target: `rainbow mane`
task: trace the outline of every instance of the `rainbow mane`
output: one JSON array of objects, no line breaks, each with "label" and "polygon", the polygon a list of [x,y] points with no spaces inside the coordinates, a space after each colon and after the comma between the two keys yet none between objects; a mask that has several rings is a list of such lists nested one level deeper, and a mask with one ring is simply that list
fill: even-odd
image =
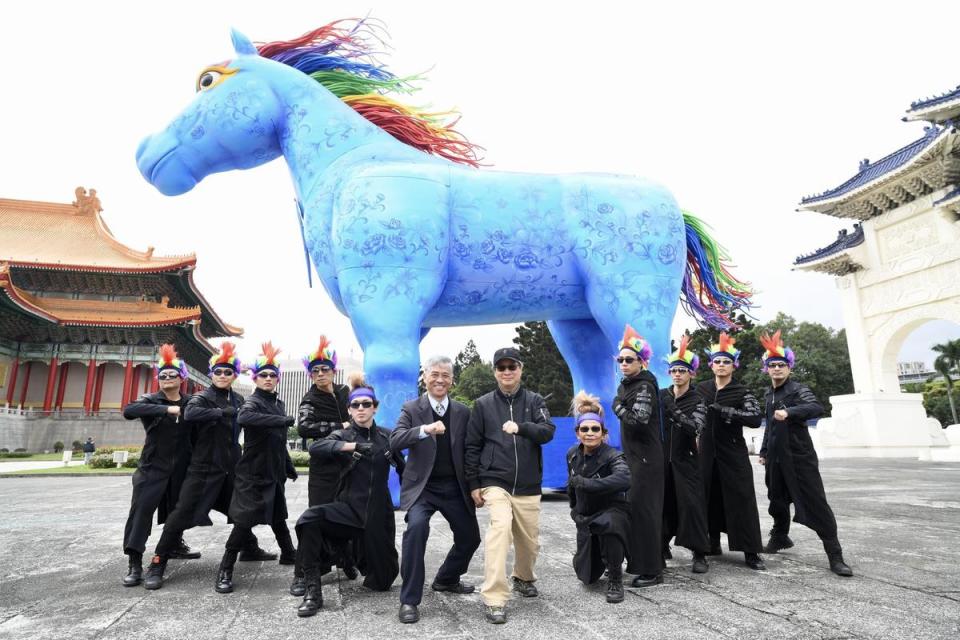
[{"label": "rainbow mane", "polygon": [[684,334],[681,338],[678,350],[665,359],[668,365],[672,367],[675,364],[680,363],[684,364],[692,371],[696,371],[699,366],[699,357],[692,351],[688,349],[691,338],[690,334]]},{"label": "rainbow mane", "polygon": [[220,352],[216,354],[209,359],[209,366],[211,371],[218,365],[223,365],[231,367],[235,372],[239,372],[242,366],[240,361],[235,352],[236,345],[228,340],[221,343]]},{"label": "rainbow mane", "polygon": [[411,93],[417,89],[411,83],[422,76],[397,77],[375,59],[373,44],[383,44],[377,31],[378,25],[369,19],[344,19],[332,22],[292,40],[257,44],[259,55],[288,65],[312,77],[365,118],[407,145],[448,160],[477,167],[479,163],[476,152],[479,147],[469,142],[453,128],[459,118],[454,111],[431,112],[405,105],[384,95],[388,93]]},{"label": "rainbow mane", "polygon": [[268,341],[262,344],[261,351],[261,355],[256,358],[250,369],[251,374],[255,376],[259,371],[267,367],[275,369],[279,372],[279,365],[277,362],[277,357],[281,350],[273,346],[272,341]]},{"label": "rainbow mane", "polygon": [[766,371],[767,362],[771,360],[782,360],[788,363],[788,367],[792,369],[795,363],[795,356],[792,350],[784,346],[781,337],[781,330],[777,330],[772,337],[765,333],[760,336],[760,341],[765,350],[762,358],[763,366],[763,370]]},{"label": "rainbow mane", "polygon": [[321,362],[325,361],[330,363],[331,368],[336,369],[337,363],[337,356],[336,351],[331,347],[331,341],[324,335],[321,334],[318,347],[312,352],[302,358],[305,367],[309,373],[313,364],[317,362]]},{"label": "rainbow mane", "polygon": [[733,360],[735,365],[739,365],[738,360],[740,351],[734,347],[736,340],[730,336],[725,332],[721,332],[719,336],[719,340],[718,344],[711,345],[710,354],[711,361],[715,357],[720,355],[729,357]]},{"label": "rainbow mane", "polygon": [[730,258],[725,249],[711,237],[707,230],[707,225],[685,210],[683,214],[686,229],[687,265],[681,290],[681,303],[690,315],[708,325],[723,329],[740,328],[732,319],[735,311],[750,308],[753,293],[749,284],[738,280],[730,271],[728,266]]},{"label": "rainbow mane", "polygon": [[618,345],[618,351],[625,348],[635,351],[644,364],[649,363],[652,356],[652,349],[648,342],[631,326],[626,324],[624,334]]},{"label": "rainbow mane", "polygon": [[186,379],[188,374],[185,362],[179,358],[173,344],[162,344],[159,350],[159,358],[156,367],[156,374],[165,369],[173,369],[177,370],[181,378]]}]

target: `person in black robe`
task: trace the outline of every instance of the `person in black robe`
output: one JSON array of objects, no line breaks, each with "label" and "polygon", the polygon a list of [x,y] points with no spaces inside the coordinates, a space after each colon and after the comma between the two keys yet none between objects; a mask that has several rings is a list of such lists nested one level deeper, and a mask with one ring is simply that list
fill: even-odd
[{"label": "person in black robe", "polygon": [[667,358],[673,386],[659,391],[665,426],[664,452],[665,458],[665,485],[663,529],[663,551],[665,560],[672,557],[669,550],[670,539],[676,537],[676,544],[690,550],[693,556],[692,573],[707,573],[708,565],[705,555],[709,550],[706,501],[699,466],[698,439],[703,428],[707,411],[701,397],[691,386],[691,380],[699,364],[699,358],[688,347],[690,336],[685,334],[681,339],[679,349]]},{"label": "person in black robe", "polygon": [[629,542],[629,504],[626,493],[630,488],[630,470],[623,453],[606,443],[608,433],[604,423],[599,399],[582,391],[573,400],[577,437],[580,443],[567,450],[568,484],[567,488],[572,518],[577,526],[577,547],[573,562],[576,575],[584,584],[595,584],[606,570],[608,577],[606,597],[607,603],[621,603],[624,598],[622,575],[625,550]]},{"label": "person in black robe", "polygon": [[402,457],[390,451],[389,430],[376,425],[374,418],[378,403],[374,389],[364,383],[362,374],[354,374],[351,378],[350,406],[351,424],[312,444],[309,453],[327,462],[336,462],[340,468],[339,488],[333,502],[310,507],[301,515],[296,526],[301,560],[306,580],[304,599],[298,608],[298,617],[314,616],[323,605],[321,575],[347,553],[356,553],[357,568],[365,576],[364,587],[386,592],[399,574],[399,559],[395,544],[395,524],[392,500],[388,485],[389,470],[393,465],[402,477],[404,462]]},{"label": "person in black robe", "polygon": [[627,572],[635,574],[632,587],[646,587],[662,583],[663,558],[661,553],[664,486],[664,459],[662,445],[663,435],[656,378],[647,369],[652,353],[651,346],[628,325],[619,346],[618,361],[623,378],[613,402],[613,409],[621,424],[621,441],[631,475],[631,486],[629,494],[631,539],[627,549]]},{"label": "person in black robe", "polygon": [[[143,395],[126,405],[122,412],[127,420],[141,419],[145,433],[145,442],[132,481],[133,487],[131,505],[124,532],[123,550],[128,557],[128,572],[122,582],[124,586],[136,586],[142,583],[142,556],[152,528],[153,515],[156,511],[158,524],[163,524],[175,506],[191,455],[191,425],[181,418],[186,399],[180,393],[181,382],[187,377],[186,364],[178,357],[173,345],[165,344],[160,347],[156,368],[159,391]],[[181,539],[169,558],[199,558],[201,554],[190,549]]]},{"label": "person in black robe", "polygon": [[214,588],[219,593],[233,592],[233,570],[235,562],[252,534],[253,527],[263,523],[271,526],[280,549],[279,564],[290,565],[295,564],[296,552],[286,523],[287,513],[284,485],[287,478],[295,481],[297,477],[287,446],[287,431],[294,425],[295,419],[287,415],[284,404],[276,392],[280,373],[277,358],[280,351],[267,341],[262,347],[262,353],[249,369],[257,387],[238,410],[237,421],[244,431],[244,448],[236,467],[234,487],[229,513],[234,525],[226,544]]},{"label": "person in black robe", "polygon": [[[337,366],[337,354],[326,336],[321,336],[317,349],[302,358],[313,383],[303,397],[299,406],[297,423],[298,433],[304,440],[318,441],[349,424],[348,402],[349,387],[334,382]],[[340,469],[338,465],[329,461],[324,462],[319,457],[311,456],[309,462],[308,507],[332,502],[337,492]],[[295,570],[295,576],[290,588],[291,595],[302,597],[305,591],[305,582],[302,569],[298,560]],[[350,553],[344,557],[346,565],[341,567],[347,579],[354,580],[358,575]]]},{"label": "person in black robe", "polygon": [[765,570],[765,565],[759,555],[762,548],[758,510],[751,465],[742,427],[758,428],[762,419],[759,403],[746,387],[732,380],[733,373],[738,364],[739,350],[734,347],[735,341],[724,332],[720,334],[719,344],[712,345],[710,357],[714,379],[700,383],[696,389],[708,408],[706,423],[700,439],[700,463],[708,509],[708,525],[711,549],[709,555],[721,555],[720,532],[727,531],[729,550],[743,552],[747,566],[755,570]]},{"label": "person in black robe", "polygon": [[[226,341],[221,344],[221,351],[210,358],[211,387],[191,397],[184,408],[183,418],[194,426],[195,439],[189,465],[174,509],[168,516],[143,582],[144,588],[153,590],[163,587],[165,569],[185,530],[197,526],[212,526],[209,511],[215,510],[228,516],[233,490],[235,468],[240,456],[239,427],[236,422],[237,411],[245,399],[231,389],[241,365],[235,353],[235,344]],[[276,555],[268,553],[259,548],[257,540],[252,532],[239,559],[252,561],[276,559]]]},{"label": "person in black robe", "polygon": [[772,384],[765,394],[766,427],[759,457],[759,462],[765,466],[765,479],[768,492],[769,506],[768,511],[775,521],[764,552],[775,553],[793,546],[793,541],[789,538],[790,516],[790,503],[794,504],[794,520],[814,530],[821,539],[832,571],[839,576],[850,577],[854,573],[844,561],[838,537],[836,518],[827,501],[819,468],[818,459],[806,422],[823,414],[823,407],[808,387],[792,379],[791,374],[795,361],[793,350],[783,346],[779,330],[771,337],[765,334],[760,339],[764,347],[763,364]]}]

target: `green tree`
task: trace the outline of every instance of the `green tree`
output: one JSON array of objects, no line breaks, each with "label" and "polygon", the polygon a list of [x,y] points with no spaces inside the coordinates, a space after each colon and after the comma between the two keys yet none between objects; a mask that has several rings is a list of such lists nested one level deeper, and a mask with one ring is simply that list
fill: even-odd
[{"label": "green tree", "polygon": [[[950,410],[951,424],[958,424],[956,408],[953,394],[954,380],[953,376],[960,368],[960,339],[941,344],[935,345],[931,349],[940,355],[935,359],[933,366],[935,370],[944,378],[946,390],[946,395]],[[948,424],[938,417],[944,425]]]},{"label": "green tree", "polygon": [[475,400],[481,396],[493,390],[496,386],[492,364],[478,360],[463,369],[450,391],[450,396],[472,408]]},{"label": "green tree", "polygon": [[525,323],[516,327],[517,336],[513,340],[519,351],[523,360],[523,385],[545,397],[548,409],[553,415],[567,415],[573,396],[573,382],[569,369],[545,323],[539,321]]},{"label": "green tree", "polygon": [[480,363],[481,359],[474,341],[470,338],[467,343],[457,356],[453,365],[453,369],[454,379],[458,379],[463,370],[469,366],[476,363]]}]

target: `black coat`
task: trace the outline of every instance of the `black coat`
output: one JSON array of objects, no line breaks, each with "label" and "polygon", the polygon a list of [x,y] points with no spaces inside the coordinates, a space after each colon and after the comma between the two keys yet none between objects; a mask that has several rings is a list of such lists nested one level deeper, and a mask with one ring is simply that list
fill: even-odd
[{"label": "black coat", "polygon": [[238,412],[237,420],[244,432],[243,452],[237,465],[230,511],[230,516],[236,523],[250,527],[262,524],[270,524],[279,519],[287,519],[287,514],[284,487],[287,477],[297,478],[287,447],[287,429],[294,424],[294,419],[286,414],[284,404],[277,395],[257,388],[246,400]]},{"label": "black coat", "polygon": [[210,510],[216,510],[228,516],[233,490],[235,468],[240,456],[240,449],[237,440],[239,432],[234,416],[224,415],[223,409],[230,407],[236,412],[244,401],[243,397],[229,389],[222,390],[212,386],[189,399],[184,410],[184,419],[194,424],[196,436],[190,461],[177,503],[177,507],[170,516],[167,525],[181,529],[212,525],[209,515]]},{"label": "black coat", "polygon": [[704,494],[704,486],[700,472],[698,437],[704,427],[707,410],[700,395],[692,388],[678,398],[674,397],[673,386],[659,391],[665,426],[664,452],[665,458],[665,492],[663,537],[666,542],[675,536],[677,545],[699,552],[709,552],[706,502]]},{"label": "black coat", "polygon": [[[697,389],[708,409],[705,427],[701,435],[700,461],[705,495],[708,502],[708,523],[713,535],[726,530],[730,550],[757,553],[762,550],[758,510],[751,463],[742,431],[743,427],[760,427],[762,415],[757,400],[742,384],[732,381],[719,391],[713,379],[698,384]],[[730,410],[719,411],[711,405],[720,405]],[[718,481],[719,488],[712,487],[714,480]]]},{"label": "black coat", "polygon": [[[183,395],[177,402],[168,400],[162,392],[143,395],[124,407],[123,414],[126,419],[141,419],[145,433],[145,440],[136,471],[132,479],[133,489],[130,512],[125,530],[124,548],[143,553],[141,545],[150,535],[153,514],[156,510],[158,524],[163,524],[176,505],[191,455],[191,443],[192,425],[183,419],[182,412],[187,400]],[[169,406],[179,406],[182,414],[176,417],[167,412]]]},{"label": "black coat", "polygon": [[[333,384],[333,393],[324,392],[312,385],[303,397],[299,406],[297,426],[300,437],[307,439],[318,440],[324,438],[334,431],[343,428],[343,423],[350,421],[348,410],[349,399],[349,388],[344,385]],[[309,506],[331,502],[336,494],[339,477],[339,468],[335,464],[325,463],[315,456],[311,456],[309,465],[308,498]]]},{"label": "black coat", "polygon": [[664,489],[664,460],[661,435],[662,429],[657,383],[655,377],[646,369],[635,376],[621,380],[613,405],[621,423],[621,441],[631,475],[631,488],[629,493],[631,538],[626,550],[628,559],[627,572],[639,575],[656,575],[662,572],[661,536]]},{"label": "black coat", "polygon": [[[398,454],[405,449],[409,449],[403,476],[400,498],[400,509],[408,510],[414,504],[426,485],[433,470],[437,452],[436,436],[419,437],[419,427],[434,423],[434,413],[427,394],[404,404],[394,429],[390,434],[391,450]],[[457,481],[469,512],[476,510],[470,494],[464,473],[464,455],[466,432],[471,410],[467,406],[448,398],[449,427],[446,434],[449,439],[451,458]]]},{"label": "black coat", "polygon": [[[376,590],[385,590],[392,584],[399,572],[399,561],[395,543],[395,524],[393,503],[388,486],[389,469],[394,465],[402,480],[404,462],[402,457],[390,451],[389,430],[373,425],[369,430],[359,427],[352,423],[350,427],[335,431],[326,438],[313,443],[310,448],[311,457],[318,457],[326,464],[335,464],[340,470],[341,477],[337,493],[333,502],[309,507],[300,517],[297,523],[298,535],[301,528],[317,521],[324,521],[341,526],[346,537],[355,537],[356,566],[365,577],[364,586]],[[371,456],[357,456],[340,451],[346,442],[370,442],[374,444]]]},{"label": "black coat", "polygon": [[[474,404],[468,425],[465,446],[465,475],[470,491],[495,485],[514,495],[540,495],[543,470],[542,446],[553,440],[555,428],[543,399],[539,394],[521,387],[513,394],[507,397],[499,388],[480,397]],[[519,426],[517,434],[508,434],[502,430],[503,423],[512,420]]]},{"label": "black coat", "polygon": [[[811,439],[806,421],[820,416],[824,411],[823,407],[807,386],[788,378],[781,387],[767,389],[765,396],[766,429],[759,456],[766,458],[766,479],[769,499],[793,502],[795,510],[794,521],[806,525],[828,539],[836,538],[836,519],[827,502],[818,464],[818,458]],[[772,415],[776,409],[786,409],[788,416],[786,421],[775,420]]]},{"label": "black coat", "polygon": [[629,521],[629,505],[626,494],[631,485],[629,468],[623,453],[603,442],[593,453],[586,454],[580,444],[569,449],[566,455],[569,478],[579,476],[584,479],[578,488],[568,485],[568,494],[571,510],[571,517],[577,525],[577,547],[573,562],[577,577],[586,584],[592,584],[599,579],[607,568],[602,555],[602,542],[599,536],[615,536],[626,549],[630,540]]}]

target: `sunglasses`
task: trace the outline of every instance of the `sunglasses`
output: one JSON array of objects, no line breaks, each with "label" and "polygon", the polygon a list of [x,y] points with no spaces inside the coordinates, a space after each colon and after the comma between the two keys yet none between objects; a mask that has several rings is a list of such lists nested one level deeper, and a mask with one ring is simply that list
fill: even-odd
[{"label": "sunglasses", "polygon": [[257,374],[257,377],[261,379],[267,379],[278,378],[278,374],[274,372],[270,372],[264,371],[266,372],[261,372]]},{"label": "sunglasses", "polygon": [[158,375],[158,380],[171,380],[178,379],[180,376],[176,373],[162,373]]},{"label": "sunglasses", "polygon": [[787,368],[787,363],[783,362],[771,362],[766,365],[768,369],[774,369]]},{"label": "sunglasses", "polygon": [[624,363],[631,364],[637,361],[638,359],[639,358],[631,357],[616,357],[616,362],[621,364]]},{"label": "sunglasses", "polygon": [[229,377],[233,376],[235,372],[229,368],[216,368],[212,370],[212,375],[216,376]]},{"label": "sunglasses", "polygon": [[354,402],[349,405],[350,408],[355,409],[369,409],[373,407],[374,403],[370,401],[365,401],[363,402]]},{"label": "sunglasses", "polygon": [[672,374],[690,373],[689,369],[679,367],[677,368],[673,368],[669,370],[669,374],[674,375]]},{"label": "sunglasses", "polygon": [[311,371],[312,374],[325,374],[329,373],[334,370],[328,366],[320,365],[312,368]]},{"label": "sunglasses", "polygon": [[516,364],[501,365],[499,364],[495,367],[498,372],[511,371],[515,371],[520,367]]},{"label": "sunglasses", "polygon": [[602,427],[597,425],[584,425],[577,428],[580,433],[598,433],[602,432]]},{"label": "sunglasses", "polygon": [[733,364],[732,360],[724,358],[717,358],[712,361],[714,365],[728,366]]}]

